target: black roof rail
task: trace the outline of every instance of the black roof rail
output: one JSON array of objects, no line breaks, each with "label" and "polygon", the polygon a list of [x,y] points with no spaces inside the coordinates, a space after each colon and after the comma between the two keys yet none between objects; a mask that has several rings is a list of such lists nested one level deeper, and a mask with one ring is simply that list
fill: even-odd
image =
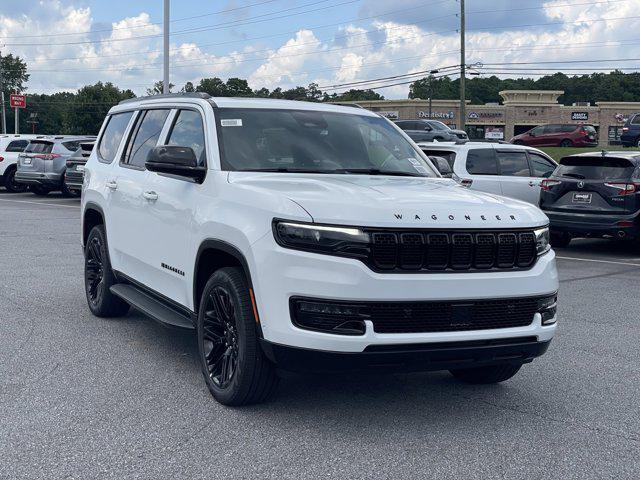
[{"label": "black roof rail", "polygon": [[154,95],[138,97],[123,100],[118,103],[118,105],[134,102],[142,100],[158,99],[169,98],[189,98],[210,99],[211,97],[210,95],[204,92],[186,92],[182,93],[174,93]]}]

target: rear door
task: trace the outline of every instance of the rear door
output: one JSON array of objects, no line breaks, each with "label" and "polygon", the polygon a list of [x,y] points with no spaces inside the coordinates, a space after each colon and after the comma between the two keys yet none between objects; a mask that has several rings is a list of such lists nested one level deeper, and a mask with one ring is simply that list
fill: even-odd
[{"label": "rear door", "polygon": [[592,156],[581,156],[566,157],[562,159],[558,168],[552,178],[559,183],[553,185],[543,196],[541,205],[544,209],[553,211],[598,214],[619,214],[634,213],[638,208],[634,194],[635,188],[632,178],[635,170],[635,164],[631,159],[596,155]]},{"label": "rear door", "polygon": [[502,190],[497,160],[495,150],[491,145],[485,148],[469,149],[467,153],[465,164],[465,169],[468,174],[461,180],[472,180],[470,187],[472,189],[495,194],[502,195]]},{"label": "rear door", "polygon": [[503,195],[509,197],[528,202],[534,204],[538,204],[539,192],[539,180],[531,176],[528,160],[527,153],[524,149],[496,149],[496,154],[499,166],[501,187]]}]

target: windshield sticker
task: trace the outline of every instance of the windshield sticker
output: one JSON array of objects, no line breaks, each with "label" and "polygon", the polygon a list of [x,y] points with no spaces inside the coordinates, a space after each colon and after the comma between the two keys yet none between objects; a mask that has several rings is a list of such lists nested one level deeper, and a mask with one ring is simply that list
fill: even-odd
[{"label": "windshield sticker", "polygon": [[419,166],[422,164],[417,159],[408,157],[407,160],[415,166]]},{"label": "windshield sticker", "polygon": [[427,174],[428,172],[428,171],[425,167],[418,165],[414,165],[414,169],[420,173]]},{"label": "windshield sticker", "polygon": [[242,120],[243,119],[221,119],[221,126],[226,127],[240,127],[243,125]]}]

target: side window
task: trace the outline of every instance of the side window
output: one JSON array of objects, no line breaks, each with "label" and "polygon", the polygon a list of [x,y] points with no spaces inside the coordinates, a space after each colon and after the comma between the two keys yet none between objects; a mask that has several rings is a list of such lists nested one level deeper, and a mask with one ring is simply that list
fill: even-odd
[{"label": "side window", "polygon": [[23,152],[29,142],[26,140],[15,140],[10,142],[7,146],[5,150],[7,152]]},{"label": "side window", "polygon": [[482,149],[472,149],[468,151],[466,166],[468,173],[478,175],[497,175],[498,171],[495,153],[493,148],[486,148]]},{"label": "side window", "polygon": [[630,123],[634,125],[640,125],[640,114],[637,114]]},{"label": "side window", "polygon": [[404,121],[400,121],[402,122],[396,122],[398,127],[402,129],[402,130],[406,130],[410,129],[410,122]]},{"label": "side window", "polygon": [[180,110],[173,125],[166,144],[192,148],[198,160],[198,165],[202,166],[206,164],[206,159],[204,133],[204,129],[201,115],[197,111],[189,110]]},{"label": "side window", "polygon": [[62,145],[68,150],[74,152],[79,148],[80,144],[80,142],[78,141],[69,141],[67,142],[62,142]]},{"label": "side window", "polygon": [[534,128],[529,132],[535,135],[540,135],[544,133],[545,127],[543,126],[539,126]]},{"label": "side window", "polygon": [[167,109],[158,109],[154,110],[146,110],[141,112],[132,133],[123,158],[123,163],[133,166],[144,168],[148,152],[157,145],[158,140],[166,119],[169,113]]},{"label": "side window", "polygon": [[115,156],[133,112],[125,112],[122,113],[111,115],[103,134],[98,147],[98,152],[99,156],[103,161],[110,162],[114,160]]},{"label": "side window", "polygon": [[510,176],[529,177],[530,173],[526,153],[525,151],[508,151],[498,151],[497,156],[500,166],[500,171],[502,176]]},{"label": "side window", "polygon": [[544,134],[547,135],[552,134],[556,134],[561,132],[561,126],[559,125],[548,125],[544,127]]},{"label": "side window", "polygon": [[561,127],[561,131],[564,133],[570,133],[575,131],[579,126],[580,125],[564,125]]},{"label": "side window", "polygon": [[556,165],[548,159],[542,155],[537,153],[532,152],[528,152],[530,166],[534,177],[549,177],[556,167]]}]

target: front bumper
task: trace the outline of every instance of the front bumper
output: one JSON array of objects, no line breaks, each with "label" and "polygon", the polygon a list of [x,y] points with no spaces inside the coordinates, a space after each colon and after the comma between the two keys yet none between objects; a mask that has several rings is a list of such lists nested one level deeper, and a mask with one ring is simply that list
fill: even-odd
[{"label": "front bumper", "polygon": [[[627,215],[614,215],[571,213],[558,212],[543,210],[550,220],[550,228],[554,231],[559,232],[568,233],[574,236],[623,236],[636,237],[640,236],[640,223],[638,222],[639,212]],[[620,226],[619,222],[631,222],[633,226]]]},{"label": "front bumper", "polygon": [[512,298],[552,295],[558,290],[558,279],[553,250],[542,256],[530,270],[398,274],[394,273],[376,273],[358,260],[286,249],[277,245],[272,235],[267,234],[252,245],[253,257],[249,260],[258,311],[264,339],[270,343],[292,347],[333,352],[364,352],[369,347],[383,345],[387,346],[492,340],[535,336],[538,342],[551,341],[557,325],[542,325],[540,314],[535,314],[530,325],[522,327],[423,333],[375,333],[372,322],[365,322],[367,328],[364,335],[351,336],[312,331],[296,327],[291,320],[290,297],[309,297],[319,299],[352,301],[449,301]]},{"label": "front bumper", "polygon": [[486,366],[508,363],[522,364],[530,362],[547,351],[551,341],[537,341],[536,337],[522,337],[500,340],[493,340],[404,345],[392,346],[370,346],[362,352],[352,353],[317,350],[292,347],[261,340],[262,348],[268,359],[278,367],[286,370],[300,372],[327,373],[363,371],[415,372],[420,371],[433,371]]},{"label": "front bumper", "polygon": [[15,176],[15,181],[22,184],[33,185],[39,185],[54,188],[60,188],[62,181],[62,175],[58,173],[22,172],[18,170]]}]

